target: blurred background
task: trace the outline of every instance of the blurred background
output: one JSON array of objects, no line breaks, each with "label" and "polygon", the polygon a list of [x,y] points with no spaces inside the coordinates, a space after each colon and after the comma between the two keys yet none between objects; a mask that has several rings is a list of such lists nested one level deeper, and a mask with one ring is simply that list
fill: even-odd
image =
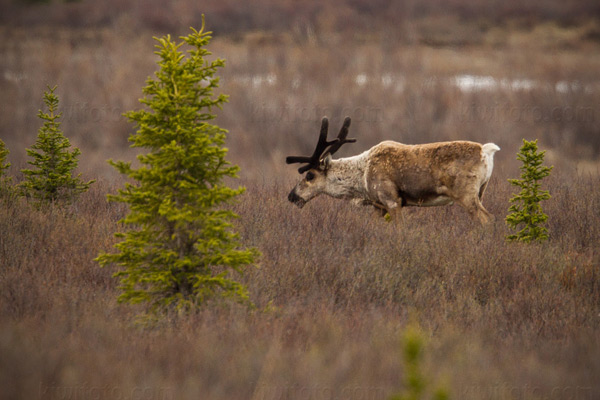
[{"label": "blurred background", "polygon": [[0,0],[0,137],[9,147],[13,175],[26,166],[26,149],[34,143],[41,122],[37,116],[46,86],[58,85],[63,132],[83,153],[79,164],[84,176],[117,179],[116,173],[105,160],[135,158],[127,139],[135,128],[121,114],[138,107],[144,83],[157,69],[153,36],[188,34],[190,27],[200,28],[202,13],[215,36],[209,48],[215,57],[227,59],[226,67],[220,71],[222,93],[230,95],[230,102],[218,115],[217,123],[228,130],[229,161],[241,165],[243,180],[287,180],[296,173],[295,168],[285,167],[284,159],[287,154],[310,154],[314,145],[322,116],[328,115],[335,135],[345,115],[352,117],[351,136],[359,138],[357,144],[341,148],[340,157],[358,153],[385,139],[414,143],[462,139],[496,143],[503,149],[497,156],[499,173],[513,173],[518,166],[514,158],[522,139],[539,139],[549,162],[574,172],[599,173],[600,137],[600,2],[593,0],[470,1],[466,0],[335,0],[324,2],[315,0],[199,1],[186,0],[28,1]]}]

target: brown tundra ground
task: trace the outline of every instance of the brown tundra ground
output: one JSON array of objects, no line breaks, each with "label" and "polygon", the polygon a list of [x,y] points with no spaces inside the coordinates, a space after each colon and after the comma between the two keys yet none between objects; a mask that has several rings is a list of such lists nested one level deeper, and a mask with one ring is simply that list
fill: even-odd
[{"label": "brown tundra ground", "polygon": [[[132,323],[139,309],[115,302],[119,291],[111,268],[100,269],[92,258],[110,249],[126,207],[106,202],[106,193],[114,193],[124,182],[104,160],[135,158],[126,140],[133,128],[120,114],[137,106],[144,81],[156,68],[152,37],[176,26],[178,34],[199,21],[137,26],[125,17],[95,21],[94,29],[71,23],[40,23],[47,7],[18,14],[20,23],[0,25],[0,137],[9,146],[13,182],[22,179],[18,169],[26,167],[25,148],[32,146],[41,121],[36,117],[46,85],[58,85],[64,132],[81,151],[80,168],[86,178],[100,179],[67,210],[36,211],[22,199],[0,198],[0,398],[11,399],[385,399],[402,388],[401,334],[409,324],[419,324],[427,343],[422,370],[429,381],[446,386],[454,399],[600,399],[600,97],[600,25],[594,14],[564,23],[559,20],[494,20],[438,15],[403,20],[394,36],[391,30],[357,32],[338,29],[345,18],[353,22],[352,7],[343,8],[334,27],[318,15],[284,27],[227,32],[226,19],[209,49],[226,60],[221,89],[231,97],[216,122],[228,130],[229,161],[242,167],[238,183],[248,188],[233,207],[240,217],[235,223],[244,245],[256,247],[263,253],[257,265],[240,276],[257,308],[250,311],[240,306],[209,305],[195,316],[171,319],[146,330]],[[499,144],[494,172],[483,201],[497,222],[481,228],[459,207],[410,208],[399,226],[387,223],[371,211],[339,200],[318,197],[300,211],[286,200],[299,175],[284,163],[285,155],[311,153],[323,114],[330,117],[332,130],[349,114],[353,119],[349,135],[359,140],[340,149],[339,156],[355,155],[384,139],[413,143],[463,139]],[[519,177],[516,155],[523,139],[536,139],[553,171],[543,184],[553,196],[543,204],[551,239],[541,244],[525,245],[505,242],[508,201],[514,190],[506,179]],[[55,6],[63,13],[96,10],[90,2]],[[145,20],[153,20],[148,9],[136,9]]]}]

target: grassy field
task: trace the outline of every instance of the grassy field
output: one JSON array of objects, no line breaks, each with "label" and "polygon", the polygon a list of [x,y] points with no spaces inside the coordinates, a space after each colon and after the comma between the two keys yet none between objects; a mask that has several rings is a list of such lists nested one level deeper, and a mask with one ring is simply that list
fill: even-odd
[{"label": "grassy field", "polygon": [[[6,8],[0,27],[0,137],[10,149],[11,175],[17,183],[41,121],[36,117],[46,85],[58,85],[65,135],[82,150],[79,166],[85,178],[99,181],[65,212],[35,210],[22,199],[0,198],[0,399],[385,399],[402,388],[401,334],[409,324],[419,324],[427,341],[423,369],[428,380],[447,386],[453,399],[590,399],[600,398],[600,168],[600,22],[594,2],[535,1],[525,13],[514,0],[486,8],[482,3],[450,2],[446,13],[432,11],[442,3],[432,0],[397,11],[398,21],[386,15],[385,2],[336,1],[331,9],[307,0],[297,11],[290,3],[261,0],[255,10],[224,1],[207,3],[207,23],[218,33],[210,49],[228,62],[222,73],[222,91],[232,96],[216,121],[228,131],[229,160],[242,167],[240,183],[248,188],[233,207],[240,217],[235,223],[244,245],[257,247],[263,253],[256,268],[249,268],[240,279],[248,288],[257,309],[211,304],[195,316],[170,319],[148,330],[133,324],[138,308],[117,304],[118,287],[111,268],[100,269],[92,259],[111,248],[126,208],[106,202],[106,193],[114,193],[124,182],[104,160],[135,158],[126,140],[133,128],[120,114],[137,107],[144,80],[156,70],[152,36],[168,31],[178,35],[199,22],[195,2],[167,2],[169,13],[161,14],[158,7],[131,6],[134,2],[111,2],[112,14],[91,2]],[[465,139],[499,144],[494,173],[482,203],[498,220],[490,226],[480,227],[458,206],[408,210],[401,226],[387,223],[368,210],[335,199],[317,198],[300,211],[286,200],[299,175],[284,163],[285,155],[311,152],[323,114],[337,130],[346,114],[353,118],[350,135],[359,141],[340,150],[339,156],[354,155],[385,139],[411,143]],[[554,169],[544,185],[554,197],[544,204],[551,239],[541,245],[507,244],[504,220],[513,190],[506,179],[518,177],[516,155],[522,139],[537,139]],[[261,14],[272,7],[281,20]]]},{"label": "grassy field", "polygon": [[[242,278],[258,308],[250,313],[244,308],[213,306],[190,318],[176,318],[148,331],[133,325],[134,308],[115,304],[118,291],[110,269],[101,269],[91,260],[101,250],[109,250],[123,207],[105,204],[104,194],[116,188],[103,181],[72,206],[72,216],[34,211],[20,200],[4,201],[0,210],[2,271],[0,282],[0,341],[2,398],[108,398],[297,399],[316,398],[383,399],[401,387],[402,370],[399,336],[410,320],[419,322],[427,337],[425,368],[427,378],[445,383],[455,399],[588,398],[598,397],[597,378],[600,374],[599,317],[600,283],[598,252],[600,194],[598,177],[568,177],[557,173],[547,184],[554,197],[546,204],[551,239],[542,245],[505,244],[506,229],[501,222],[489,227],[479,227],[458,207],[411,210],[399,228],[373,217],[371,211],[328,199],[317,199],[300,212],[285,200],[286,186],[252,183],[235,208],[241,217],[237,225],[245,244],[258,247],[264,253],[257,268],[250,269]],[[511,191],[503,176],[494,177],[484,204],[501,219]]]}]

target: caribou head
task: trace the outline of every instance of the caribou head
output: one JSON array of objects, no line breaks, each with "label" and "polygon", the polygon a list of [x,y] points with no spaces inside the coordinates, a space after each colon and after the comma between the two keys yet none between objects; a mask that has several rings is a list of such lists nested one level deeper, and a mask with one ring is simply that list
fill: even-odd
[{"label": "caribou head", "polygon": [[343,125],[336,139],[329,141],[327,140],[328,128],[328,120],[325,116],[322,120],[320,133],[316,148],[311,156],[287,156],[286,163],[290,164],[295,163],[306,164],[297,169],[300,174],[306,173],[303,179],[293,188],[288,197],[289,201],[301,208],[311,199],[322,193],[326,193],[336,197],[335,192],[337,185],[332,185],[328,180],[328,175],[332,162],[332,155],[336,152],[346,143],[353,143],[357,139],[346,139],[351,121],[349,117],[345,118]]}]

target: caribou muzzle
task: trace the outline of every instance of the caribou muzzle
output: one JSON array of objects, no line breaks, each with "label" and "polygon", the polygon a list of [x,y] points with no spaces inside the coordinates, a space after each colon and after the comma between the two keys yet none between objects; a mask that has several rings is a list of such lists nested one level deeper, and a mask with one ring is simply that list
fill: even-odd
[{"label": "caribou muzzle", "polygon": [[306,201],[296,194],[295,189],[291,191],[288,196],[288,200],[293,203],[300,208],[302,208],[306,203]]}]

